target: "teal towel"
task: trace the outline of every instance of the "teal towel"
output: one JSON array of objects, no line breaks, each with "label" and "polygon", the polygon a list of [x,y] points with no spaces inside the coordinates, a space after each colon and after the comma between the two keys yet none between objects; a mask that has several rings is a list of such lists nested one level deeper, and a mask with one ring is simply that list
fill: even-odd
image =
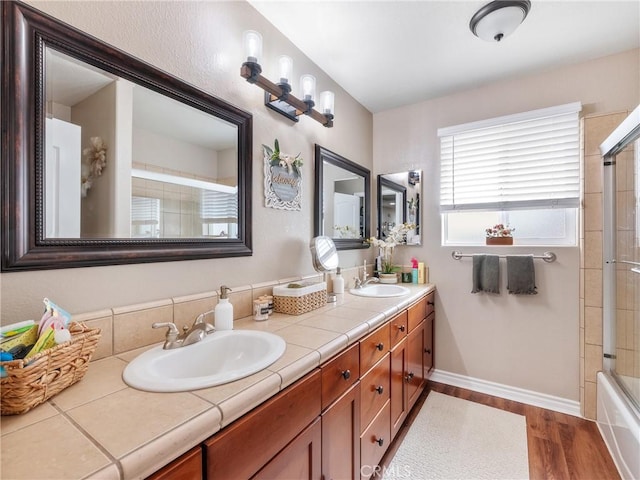
[{"label": "teal towel", "polygon": [[533,255],[521,255],[517,256],[506,256],[507,268],[507,287],[509,294],[517,294],[534,295],[538,293],[536,289],[535,280],[535,273]]},{"label": "teal towel", "polygon": [[499,294],[499,257],[495,255],[473,254],[473,266],[472,275],[473,287],[471,293],[476,293],[483,292]]}]

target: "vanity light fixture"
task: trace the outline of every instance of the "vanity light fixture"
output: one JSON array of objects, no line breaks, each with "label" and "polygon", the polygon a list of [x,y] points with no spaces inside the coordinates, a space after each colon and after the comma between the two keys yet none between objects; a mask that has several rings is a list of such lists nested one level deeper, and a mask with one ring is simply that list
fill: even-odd
[{"label": "vanity light fixture", "polygon": [[484,40],[500,42],[505,37],[513,33],[518,26],[524,21],[531,7],[531,2],[528,0],[495,0],[481,7],[473,16],[470,21],[469,27],[474,35]]},{"label": "vanity light fixture", "polygon": [[243,43],[246,56],[246,60],[241,66],[241,76],[249,82],[258,86],[265,91],[265,105],[269,108],[296,122],[303,113],[329,128],[333,126],[335,93],[326,90],[320,94],[320,111],[314,109],[316,97],[316,81],[314,76],[306,74],[300,78],[301,99],[291,94],[292,59],[284,55],[279,57],[278,61],[279,77],[279,83],[274,83],[263,76],[260,61],[262,53],[262,37],[257,31],[245,31],[243,35]]}]

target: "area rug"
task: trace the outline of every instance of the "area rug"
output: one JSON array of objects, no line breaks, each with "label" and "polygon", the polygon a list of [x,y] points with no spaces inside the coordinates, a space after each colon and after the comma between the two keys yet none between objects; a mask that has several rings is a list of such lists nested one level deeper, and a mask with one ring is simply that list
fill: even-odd
[{"label": "area rug", "polygon": [[389,465],[382,471],[384,480],[410,479],[415,480],[440,479],[503,479],[516,480],[529,478],[526,424],[524,416],[436,392],[430,392],[426,400]]}]

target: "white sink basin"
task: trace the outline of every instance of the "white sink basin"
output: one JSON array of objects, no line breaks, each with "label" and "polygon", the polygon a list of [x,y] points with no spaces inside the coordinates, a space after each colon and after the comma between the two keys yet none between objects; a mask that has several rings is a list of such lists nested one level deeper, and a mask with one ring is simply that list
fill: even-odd
[{"label": "white sink basin", "polygon": [[247,330],[215,331],[201,341],[187,346],[169,350],[164,350],[161,345],[144,352],[127,365],[123,373],[123,379],[130,386],[143,390],[157,392],[169,392],[186,391],[214,386],[230,382],[247,376],[264,369],[281,357],[285,351],[286,343],[281,337],[267,332]]},{"label": "white sink basin", "polygon": [[403,296],[411,292],[410,290],[403,286],[386,284],[371,284],[361,288],[355,289],[350,289],[350,293],[354,295],[366,297],[394,297]]}]

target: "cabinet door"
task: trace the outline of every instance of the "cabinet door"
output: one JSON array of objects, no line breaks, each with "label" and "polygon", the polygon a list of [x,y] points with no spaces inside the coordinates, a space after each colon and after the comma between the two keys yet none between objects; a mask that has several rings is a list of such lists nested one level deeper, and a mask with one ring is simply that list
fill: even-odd
[{"label": "cabinet door", "polygon": [[434,343],[435,313],[431,313],[425,321],[424,338],[424,374],[425,380],[428,379],[434,367]]},{"label": "cabinet door", "polygon": [[302,480],[321,480],[321,441],[322,435],[320,418],[319,418],[300,434],[253,477],[254,480],[287,480],[291,479]]},{"label": "cabinet door", "polygon": [[321,375],[319,369],[314,371],[222,430],[204,442],[206,447],[206,479],[211,480],[246,479],[255,474],[302,431],[320,415]]},{"label": "cabinet door", "polygon": [[360,383],[356,383],[352,388],[333,404],[322,414],[322,475],[325,480],[359,479],[360,463]]},{"label": "cabinet door", "polygon": [[184,479],[195,480],[203,478],[202,469],[202,448],[199,446],[190,450],[160,470],[151,475],[147,480],[180,480]]},{"label": "cabinet door", "polygon": [[387,402],[362,435],[360,439],[361,451],[361,464],[360,473],[362,479],[368,479],[377,470],[376,467],[389,446],[390,442],[390,401]]},{"label": "cabinet door", "polygon": [[407,357],[406,352],[407,342],[406,337],[391,351],[390,397],[391,431],[391,437],[394,439],[407,415],[408,404],[407,397],[407,391],[405,377],[405,373],[407,370]]},{"label": "cabinet door", "polygon": [[407,386],[408,410],[411,410],[417,399],[422,392],[425,383],[424,374],[424,333],[425,323],[423,320],[414,330],[409,333],[407,341],[407,354],[408,358],[407,365],[407,370],[405,378]]}]

